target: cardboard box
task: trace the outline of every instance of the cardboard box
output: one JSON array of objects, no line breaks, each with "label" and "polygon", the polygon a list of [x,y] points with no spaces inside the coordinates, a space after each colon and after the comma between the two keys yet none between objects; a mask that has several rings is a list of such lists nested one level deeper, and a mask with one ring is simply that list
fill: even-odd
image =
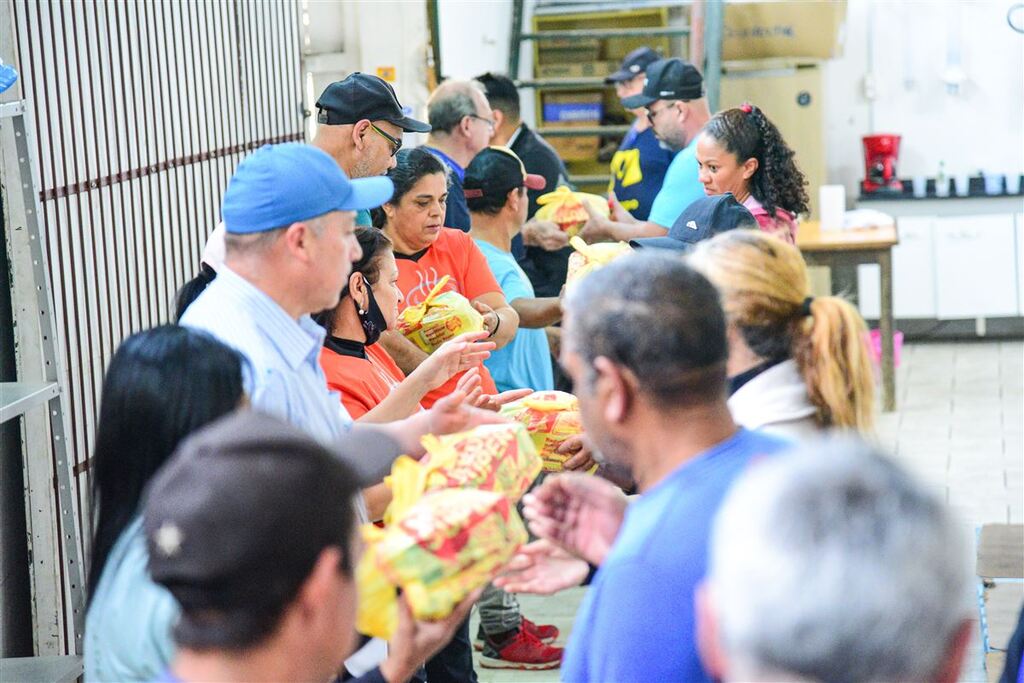
[{"label": "cardboard box", "polygon": [[603,114],[603,94],[599,92],[587,92],[546,92],[542,94],[542,121],[561,124],[571,122],[584,123],[588,125],[593,125],[600,122]]},{"label": "cardboard box", "polygon": [[564,40],[560,39],[541,42],[537,49],[537,64],[588,63],[598,61],[601,47],[600,40],[596,39],[581,40]]},{"label": "cardboard box", "polygon": [[742,60],[787,57],[826,59],[840,56],[842,52],[842,29],[846,13],[846,0],[812,1],[787,0],[778,2],[725,2],[722,60]]},{"label": "cardboard box", "polygon": [[566,162],[595,160],[599,150],[600,138],[596,136],[582,136],[580,137],[550,137],[546,139],[556,151],[561,159]]},{"label": "cardboard box", "polygon": [[608,61],[593,61],[595,62],[542,64],[537,66],[535,70],[537,78],[567,78],[606,77],[618,68],[618,62]]}]

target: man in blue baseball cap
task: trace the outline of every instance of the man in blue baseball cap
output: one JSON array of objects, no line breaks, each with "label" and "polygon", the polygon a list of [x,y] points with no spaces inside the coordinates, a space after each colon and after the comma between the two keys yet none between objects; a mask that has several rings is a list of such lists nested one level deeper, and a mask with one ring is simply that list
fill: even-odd
[{"label": "man in blue baseball cap", "polygon": [[[393,193],[392,180],[382,177],[349,180],[329,154],[311,145],[290,143],[264,146],[241,162],[225,191],[222,209],[225,227],[225,260],[215,279],[186,310],[179,324],[201,329],[240,351],[248,359],[246,390],[254,408],[281,417],[328,445],[347,433],[352,424],[336,393],[329,391],[317,358],[326,332],[309,317],[311,313],[337,306],[354,261],[362,256],[354,231],[354,211],[383,204]],[[462,404],[464,396],[457,393],[438,402],[433,409],[379,428],[397,441],[394,457],[403,452],[423,453],[418,438],[426,433],[446,433],[496,419]],[[379,470],[382,479],[389,468],[390,460]]]}]

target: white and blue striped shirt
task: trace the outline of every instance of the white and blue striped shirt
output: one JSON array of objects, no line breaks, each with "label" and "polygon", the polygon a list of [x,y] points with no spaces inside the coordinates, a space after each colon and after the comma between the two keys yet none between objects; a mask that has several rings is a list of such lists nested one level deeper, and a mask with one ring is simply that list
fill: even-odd
[{"label": "white and blue striped shirt", "polygon": [[245,356],[250,366],[245,373],[245,386],[254,408],[279,417],[302,429],[323,443],[331,443],[351,427],[352,420],[342,405],[339,394],[328,389],[325,375],[319,364],[319,354],[326,332],[306,314],[296,321],[266,294],[225,266],[221,266],[216,278],[186,311],[180,321],[182,325],[206,331]]}]

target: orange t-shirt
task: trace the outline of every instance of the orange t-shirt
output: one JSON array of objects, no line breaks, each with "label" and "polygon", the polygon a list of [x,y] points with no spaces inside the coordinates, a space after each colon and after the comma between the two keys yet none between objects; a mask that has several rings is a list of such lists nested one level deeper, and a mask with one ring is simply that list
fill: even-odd
[{"label": "orange t-shirt", "polygon": [[[425,250],[413,255],[395,254],[399,272],[398,286],[404,297],[402,308],[421,303],[443,276],[448,275],[450,279],[442,291],[456,291],[470,300],[487,293],[502,291],[489,268],[486,258],[466,232],[443,227],[435,242]],[[459,373],[442,386],[428,392],[421,404],[429,408],[435,401],[453,392],[463,373]],[[484,394],[497,394],[497,389],[485,365],[480,365],[480,371]]]},{"label": "orange t-shirt", "polygon": [[340,353],[325,346],[321,350],[319,359],[326,376],[328,387],[341,393],[341,400],[352,419],[357,419],[381,403],[400,382],[405,379],[405,375],[385,350],[378,343],[365,347],[366,358]]}]

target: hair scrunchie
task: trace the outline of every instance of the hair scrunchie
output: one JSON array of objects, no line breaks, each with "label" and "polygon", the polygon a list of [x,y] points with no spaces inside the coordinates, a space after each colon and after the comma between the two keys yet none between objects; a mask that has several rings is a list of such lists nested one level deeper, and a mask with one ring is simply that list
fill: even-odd
[{"label": "hair scrunchie", "polygon": [[812,315],[811,306],[814,300],[814,296],[807,296],[803,301],[801,305],[800,312],[802,316],[806,317]]}]

